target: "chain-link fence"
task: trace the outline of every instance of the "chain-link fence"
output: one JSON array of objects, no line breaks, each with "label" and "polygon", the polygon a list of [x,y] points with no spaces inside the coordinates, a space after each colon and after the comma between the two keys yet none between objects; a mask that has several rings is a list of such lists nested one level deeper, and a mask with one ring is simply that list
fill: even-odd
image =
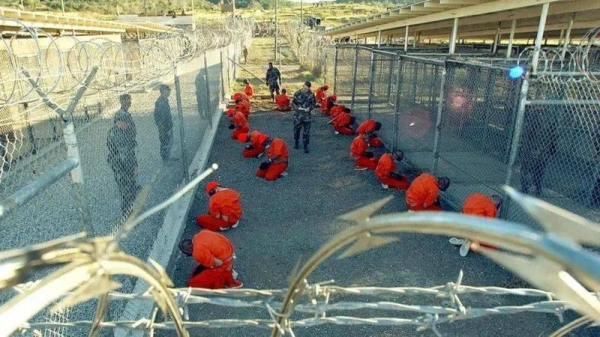
[{"label": "chain-link fence", "polygon": [[[474,192],[504,195],[502,186],[508,182],[523,191],[587,217],[599,219],[597,211],[600,204],[600,178],[597,160],[600,149],[599,122],[600,86],[597,78],[598,56],[592,42],[574,50],[544,51],[540,63],[544,67],[524,86],[524,76],[510,77],[509,73],[515,62],[528,66],[528,49],[524,50],[520,60],[510,60],[464,53],[453,57],[416,49],[409,53],[388,47],[380,49],[357,45],[336,45],[334,53],[334,89],[340,103],[352,107],[357,119],[374,118],[384,124],[380,134],[389,147],[403,150],[407,164],[419,169],[450,177],[452,184],[444,196],[452,206],[459,209],[467,196]],[[505,218],[534,223],[513,207],[505,205],[502,213]]]},{"label": "chain-link fence", "polygon": [[[0,122],[2,165],[0,172],[1,220],[3,232],[0,248],[4,250],[50,240],[83,231],[99,236],[114,234],[129,215],[143,186],[149,186],[149,194],[143,201],[142,209],[155,205],[169,196],[189,177],[188,169],[200,147],[203,135],[220,103],[224,101],[235,75],[231,59],[239,61],[243,43],[251,41],[252,30],[248,22],[237,20],[235,24],[227,22],[220,26],[201,26],[195,32],[139,37],[124,35],[54,37],[41,31],[24,26],[19,33],[2,39],[4,49],[0,49]],[[146,259],[163,221],[164,214],[157,214],[148,219],[131,233],[121,248],[142,260]],[[69,178],[56,174],[55,169],[66,170],[69,160],[78,165]],[[38,195],[28,202],[30,195],[23,200],[23,196],[33,190],[28,185],[34,186]],[[131,290],[134,279],[123,279],[124,290]],[[68,108],[75,91],[84,95],[74,99],[74,109]],[[49,183],[49,188],[40,188],[40,184]]]}]

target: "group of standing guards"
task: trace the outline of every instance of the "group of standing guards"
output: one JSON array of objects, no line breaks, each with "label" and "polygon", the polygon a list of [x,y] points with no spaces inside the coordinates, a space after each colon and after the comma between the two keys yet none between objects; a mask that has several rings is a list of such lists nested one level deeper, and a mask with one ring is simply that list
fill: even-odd
[{"label": "group of standing guards", "polygon": [[[396,170],[398,162],[404,158],[401,151],[384,153],[378,158],[369,148],[383,148],[384,144],[376,133],[382,125],[371,118],[354,128],[355,118],[349,109],[338,103],[336,95],[327,96],[328,84],[318,88],[315,95],[311,90],[311,83],[307,81],[294,95],[291,102],[283,88],[280,94],[281,74],[270,62],[266,78],[272,101],[276,102],[276,111],[287,111],[294,110],[293,119],[294,148],[298,150],[301,137],[304,152],[308,154],[313,110],[319,106],[324,114],[331,117],[330,122],[336,135],[356,135],[350,147],[350,155],[355,162],[355,171],[373,170],[383,188],[406,190],[406,206],[409,211],[443,211],[438,199],[440,191],[446,191],[451,181],[446,177],[437,177],[424,172],[409,183],[407,177]],[[209,196],[208,213],[196,216],[196,222],[202,229],[191,239],[182,240],[178,246],[185,255],[192,256],[199,264],[194,270],[188,283],[190,287],[212,288],[237,288],[243,285],[233,267],[235,256],[234,247],[226,237],[218,232],[238,227],[243,212],[240,193],[213,181],[206,184],[206,192]],[[253,87],[246,81],[246,90],[234,94],[235,108],[225,111],[230,119],[231,138],[247,144],[242,153],[244,158],[265,158],[256,171],[256,175],[269,181],[274,181],[287,175],[288,160],[289,156],[286,142],[280,138],[275,138],[257,130],[250,132],[249,116],[251,111],[250,100],[253,95]],[[128,215],[140,189],[137,181],[136,128],[130,113],[131,97],[128,93],[120,96],[121,109],[115,115],[113,127],[109,131],[107,141],[109,151],[108,162],[113,171],[119,190],[123,215]],[[160,85],[160,96],[155,104],[154,117],[158,130],[161,158],[165,163],[172,159],[170,155],[173,142],[172,120],[169,102],[170,88],[165,85]],[[500,206],[501,199],[496,196],[489,197],[479,193],[472,193],[465,201],[462,213],[486,217],[495,217]],[[450,238],[450,244],[461,246],[460,253],[464,257],[474,245],[492,246],[472,242],[468,239]]]}]

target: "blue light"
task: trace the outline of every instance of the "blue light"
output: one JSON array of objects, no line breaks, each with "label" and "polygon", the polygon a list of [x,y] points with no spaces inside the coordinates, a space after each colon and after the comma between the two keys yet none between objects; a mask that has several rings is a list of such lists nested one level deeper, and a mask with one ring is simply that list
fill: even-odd
[{"label": "blue light", "polygon": [[515,79],[519,78],[523,75],[525,71],[523,67],[519,66],[514,66],[516,67],[511,68],[509,72],[509,77],[513,79]]}]

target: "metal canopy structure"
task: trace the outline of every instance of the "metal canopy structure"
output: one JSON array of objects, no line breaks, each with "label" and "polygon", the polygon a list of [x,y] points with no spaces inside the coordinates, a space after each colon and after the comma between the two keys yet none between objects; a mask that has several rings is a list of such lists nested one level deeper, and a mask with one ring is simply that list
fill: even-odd
[{"label": "metal canopy structure", "polygon": [[569,30],[570,36],[579,36],[589,29],[598,26],[600,14],[600,0],[428,0],[401,7],[325,31],[323,34],[332,38],[401,37],[416,39],[425,39],[450,40],[453,30],[457,39],[479,39],[508,37],[512,31],[513,38],[535,38],[544,4],[549,4],[545,25],[542,29],[546,38],[561,38],[567,36],[566,31]]},{"label": "metal canopy structure", "polygon": [[20,30],[24,24],[31,28],[37,28],[52,33],[66,31],[79,35],[108,33],[112,34],[117,33],[133,33],[137,34],[158,33],[164,33],[177,31],[177,29],[167,26],[155,23],[146,22],[133,24],[110,21],[105,21],[76,17],[72,17],[45,13],[24,11],[0,7],[0,28],[4,31],[11,31]]}]

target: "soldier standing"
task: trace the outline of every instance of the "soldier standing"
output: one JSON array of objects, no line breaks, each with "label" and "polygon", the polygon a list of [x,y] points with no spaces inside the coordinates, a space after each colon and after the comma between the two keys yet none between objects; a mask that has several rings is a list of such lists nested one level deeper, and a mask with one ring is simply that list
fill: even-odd
[{"label": "soldier standing", "polygon": [[168,161],[171,153],[173,133],[172,129],[173,125],[170,105],[168,100],[171,90],[169,86],[165,85],[160,85],[160,96],[155,103],[155,107],[153,115],[158,128],[160,144],[160,152],[163,162]]},{"label": "soldier standing", "polygon": [[114,124],[108,132],[107,145],[109,151],[108,158],[108,162],[114,174],[121,198],[121,205],[122,215],[126,216],[131,212],[133,203],[140,188],[137,183],[136,179],[137,171],[137,162],[135,148],[137,145],[136,138],[136,129],[131,116],[128,111],[131,104],[131,97],[128,93],[120,96],[121,108],[115,115]]},{"label": "soldier standing", "polygon": [[294,109],[294,131],[295,149],[299,149],[299,141],[300,131],[303,130],[303,144],[305,153],[309,153],[308,147],[309,143],[311,123],[312,119],[311,112],[315,107],[316,103],[315,96],[310,89],[311,84],[308,80],[302,88],[295,93],[292,100],[292,106]]},{"label": "soldier standing", "polygon": [[269,87],[269,89],[273,103],[275,101],[275,97],[274,93],[275,91],[278,96],[279,94],[280,87],[279,85],[281,82],[281,76],[280,71],[276,68],[273,67],[273,63],[269,61],[268,68],[266,75],[266,82]]}]

